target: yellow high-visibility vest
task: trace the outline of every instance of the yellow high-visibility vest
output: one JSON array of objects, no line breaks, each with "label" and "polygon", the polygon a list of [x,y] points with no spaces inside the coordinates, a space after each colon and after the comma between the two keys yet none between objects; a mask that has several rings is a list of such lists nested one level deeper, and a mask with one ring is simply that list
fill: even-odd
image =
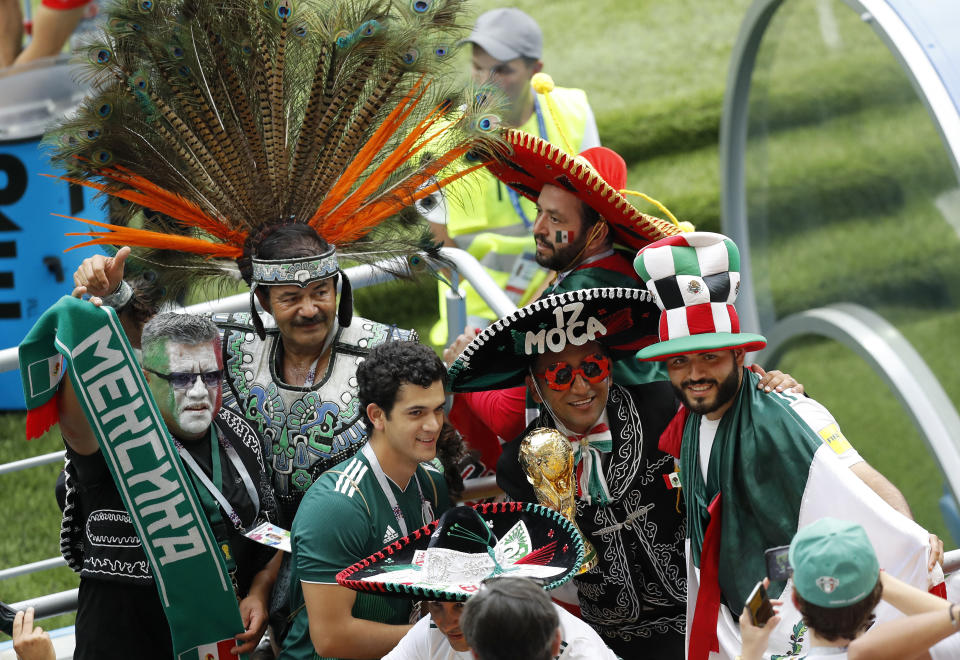
[{"label": "yellow high-visibility vest", "polygon": [[[528,226],[515,208],[508,188],[484,169],[473,176],[454,182],[443,191],[447,206],[447,233],[457,245],[474,255],[501,288],[506,288],[511,272],[526,252],[529,257],[536,253],[531,227],[536,218],[535,203],[518,194],[515,198],[528,222]],[[555,116],[541,94],[536,96],[547,132],[546,140],[563,146],[557,124],[579,153],[591,111],[584,90],[557,87],[549,94],[559,113]],[[461,286],[466,297],[468,319],[493,321],[498,317],[465,281]],[[440,319],[431,330],[430,341],[436,345],[448,344],[444,295],[447,286],[440,284]],[[523,294],[511,290],[507,291],[519,306],[525,304],[546,278],[546,270],[538,267],[538,274],[525,283]],[[540,132],[537,117],[535,112],[520,129],[537,136]]]}]

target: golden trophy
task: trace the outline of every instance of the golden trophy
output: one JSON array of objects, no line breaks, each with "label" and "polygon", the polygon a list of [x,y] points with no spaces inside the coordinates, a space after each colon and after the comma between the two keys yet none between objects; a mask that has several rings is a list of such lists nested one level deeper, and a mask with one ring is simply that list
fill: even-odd
[{"label": "golden trophy", "polygon": [[576,522],[576,486],[574,476],[574,454],[572,446],[568,439],[557,430],[548,428],[538,428],[529,433],[522,441],[519,452],[520,463],[535,491],[539,504],[555,510],[568,519],[580,535],[584,544],[584,560],[577,574],[582,574],[596,566],[598,561],[596,550],[579,529]]}]

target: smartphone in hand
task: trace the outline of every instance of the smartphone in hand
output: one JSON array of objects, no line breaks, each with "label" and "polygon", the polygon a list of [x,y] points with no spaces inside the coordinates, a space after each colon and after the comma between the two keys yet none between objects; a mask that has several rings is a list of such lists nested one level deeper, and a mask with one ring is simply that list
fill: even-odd
[{"label": "smartphone in hand", "polygon": [[753,624],[759,627],[763,627],[769,619],[774,616],[774,611],[762,581],[759,581],[748,597],[746,604],[752,620]]},{"label": "smartphone in hand", "polygon": [[767,571],[767,575],[772,582],[785,581],[792,576],[792,568],[789,561],[789,545],[770,548],[765,551],[765,558]]}]

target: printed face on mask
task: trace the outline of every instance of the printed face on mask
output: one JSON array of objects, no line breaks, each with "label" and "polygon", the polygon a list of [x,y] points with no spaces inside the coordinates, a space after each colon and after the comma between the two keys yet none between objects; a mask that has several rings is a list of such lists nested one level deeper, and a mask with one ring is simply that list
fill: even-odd
[{"label": "printed face on mask", "polygon": [[167,340],[162,350],[150,350],[146,358],[144,366],[148,383],[166,425],[172,435],[181,440],[194,440],[205,436],[221,405],[222,366],[217,341],[192,345],[177,343]]}]

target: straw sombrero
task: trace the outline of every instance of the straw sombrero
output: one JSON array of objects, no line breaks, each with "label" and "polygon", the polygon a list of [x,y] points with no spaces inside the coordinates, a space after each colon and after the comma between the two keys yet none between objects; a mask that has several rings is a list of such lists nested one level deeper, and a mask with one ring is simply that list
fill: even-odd
[{"label": "straw sombrero", "polygon": [[496,321],[480,333],[463,351],[448,371],[448,386],[452,392],[467,392],[506,388],[523,384],[531,360],[546,352],[560,352],[569,344],[580,345],[588,341],[596,341],[603,345],[614,359],[631,356],[638,350],[656,340],[659,311],[649,291],[620,287],[577,290],[542,298]]},{"label": "straw sombrero", "polygon": [[507,576],[531,578],[547,590],[560,586],[575,574],[583,559],[583,541],[573,525],[557,512],[534,503],[508,502],[454,507],[439,518],[339,573],[336,580],[340,585],[356,590],[421,599],[447,601],[464,601],[476,592],[486,578]]},{"label": "straw sombrero", "polygon": [[551,184],[570,192],[599,213],[610,225],[615,243],[636,250],[654,241],[680,233],[678,227],[665,220],[642,213],[632,205],[620,191],[626,184],[626,165],[622,158],[610,149],[598,147],[587,150],[578,156],[573,156],[540,138],[513,128],[506,133],[506,140],[513,152],[506,158],[498,158],[486,166],[501,181],[526,197],[536,202],[544,185]]}]

